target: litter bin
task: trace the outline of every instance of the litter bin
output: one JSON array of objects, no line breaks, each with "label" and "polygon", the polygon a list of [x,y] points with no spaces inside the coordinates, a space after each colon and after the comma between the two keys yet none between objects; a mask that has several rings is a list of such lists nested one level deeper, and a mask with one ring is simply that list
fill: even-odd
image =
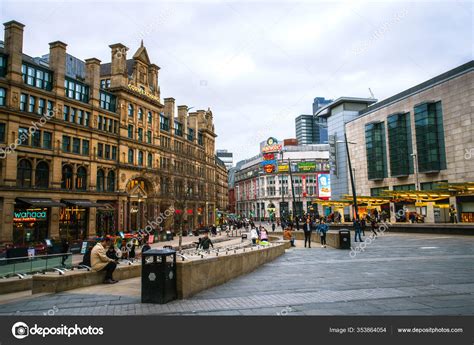
[{"label": "litter bin", "polygon": [[166,240],[169,241],[173,240],[173,235],[171,231],[167,231],[166,234]]},{"label": "litter bin", "polygon": [[339,231],[340,247],[340,249],[349,249],[351,248],[350,231],[346,229],[344,229]]},{"label": "litter bin", "polygon": [[141,299],[142,303],[151,303],[164,304],[177,298],[176,273],[176,251],[169,249],[150,249],[142,254],[142,292]]}]

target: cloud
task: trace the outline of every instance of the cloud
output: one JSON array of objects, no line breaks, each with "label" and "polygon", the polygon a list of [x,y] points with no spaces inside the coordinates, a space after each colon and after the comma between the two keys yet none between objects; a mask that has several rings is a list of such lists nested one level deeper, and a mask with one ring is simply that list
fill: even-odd
[{"label": "cloud", "polygon": [[217,148],[229,149],[237,160],[257,154],[260,142],[272,135],[281,139],[295,136],[294,118],[300,114],[311,112],[313,97],[336,98],[342,96],[369,97],[369,86],[379,100],[383,99],[446,71],[472,59],[472,15],[470,2],[375,2],[269,1],[223,2],[213,1],[157,2],[153,1],[133,2],[37,2],[3,1],[2,16],[5,21],[15,19],[26,24],[24,44],[26,54],[37,56],[47,53],[49,41],[62,40],[68,44],[68,52],[82,59],[96,57],[105,62],[110,61],[109,44],[119,42],[129,46],[132,55],[143,38],[152,62],[161,67],[159,81],[163,97],[175,97],[178,103],[201,109],[209,107],[213,110],[217,135]]}]

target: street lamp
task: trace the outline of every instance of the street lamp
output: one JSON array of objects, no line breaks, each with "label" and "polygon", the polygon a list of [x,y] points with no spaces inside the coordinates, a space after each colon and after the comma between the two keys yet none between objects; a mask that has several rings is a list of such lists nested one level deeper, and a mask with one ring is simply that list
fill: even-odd
[{"label": "street lamp", "polygon": [[348,162],[351,181],[352,189],[353,200],[355,213],[355,217],[358,221],[359,217],[358,208],[356,193],[355,188],[354,175],[351,162],[349,150],[349,144],[357,144],[354,142],[348,142],[346,133],[344,131],[344,141],[337,141],[337,143],[345,143]]}]

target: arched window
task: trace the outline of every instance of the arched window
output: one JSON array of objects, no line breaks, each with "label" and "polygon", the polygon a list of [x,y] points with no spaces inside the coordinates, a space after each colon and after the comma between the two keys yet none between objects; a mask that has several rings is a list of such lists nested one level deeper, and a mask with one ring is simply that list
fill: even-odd
[{"label": "arched window", "polygon": [[139,108],[138,111],[138,118],[141,122],[143,119],[143,112],[142,108]]},{"label": "arched window", "polygon": [[150,124],[152,124],[152,119],[153,117],[152,118],[152,113],[153,112],[149,111],[147,117],[149,125]]},{"label": "arched window", "polygon": [[69,165],[64,165],[62,169],[62,179],[61,188],[64,189],[72,189],[73,183],[73,170],[71,166]]},{"label": "arched window", "polygon": [[17,168],[17,186],[20,187],[31,187],[32,169],[32,165],[30,161],[26,159],[23,159],[19,161]]},{"label": "arched window", "polygon": [[87,172],[86,168],[81,166],[77,169],[76,178],[76,189],[81,190],[86,190],[87,186]]},{"label": "arched window", "polygon": [[110,192],[114,192],[115,190],[115,172],[112,170],[108,172],[107,179],[107,191]]},{"label": "arched window", "polygon": [[128,152],[128,163],[130,164],[134,164],[134,151],[133,149],[129,149]]},{"label": "arched window", "polygon": [[150,168],[152,168],[153,162],[153,157],[151,153],[148,153],[147,160],[147,166]]},{"label": "arched window", "polygon": [[143,151],[139,151],[138,154],[138,164],[139,166],[143,166]]},{"label": "arched window", "polygon": [[35,186],[41,188],[48,188],[49,186],[49,164],[44,161],[42,161],[37,164],[36,168],[35,177]]},{"label": "arched window", "polygon": [[133,117],[134,115],[134,108],[132,104],[129,104],[128,107],[128,115],[129,117]]},{"label": "arched window", "polygon": [[104,191],[105,179],[105,175],[103,170],[102,169],[98,169],[100,170],[97,170],[97,191],[101,192]]}]

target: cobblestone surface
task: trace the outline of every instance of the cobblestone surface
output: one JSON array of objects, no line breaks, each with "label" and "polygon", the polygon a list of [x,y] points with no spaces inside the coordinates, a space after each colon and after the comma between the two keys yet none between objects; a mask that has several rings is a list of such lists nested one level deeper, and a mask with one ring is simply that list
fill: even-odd
[{"label": "cobblestone surface", "polygon": [[377,239],[352,259],[348,251],[325,248],[297,248],[288,250],[285,255],[249,274],[198,294],[191,299],[174,301],[165,305],[140,304],[140,278],[135,278],[108,286],[95,286],[52,295],[40,296],[0,305],[0,314],[40,315],[44,314],[65,315],[146,315],[155,314],[188,315],[474,315],[474,237],[462,236],[388,234]]}]

